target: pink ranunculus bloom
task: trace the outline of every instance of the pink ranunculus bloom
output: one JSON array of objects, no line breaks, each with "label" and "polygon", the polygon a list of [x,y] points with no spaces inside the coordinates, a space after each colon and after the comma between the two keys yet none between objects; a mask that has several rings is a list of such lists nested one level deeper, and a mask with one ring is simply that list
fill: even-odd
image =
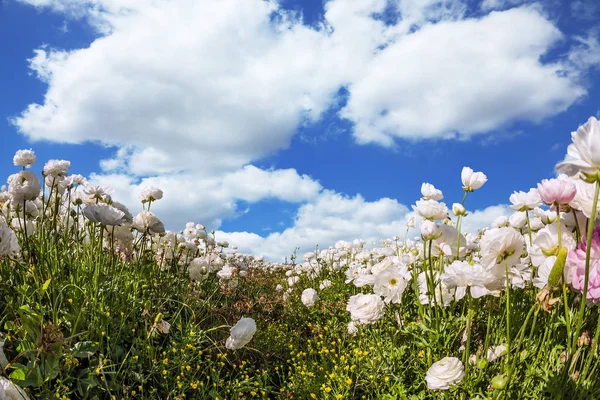
[{"label": "pink ranunculus bloom", "polygon": [[[592,236],[588,288],[587,297],[587,301],[595,305],[600,305],[600,225],[594,229]],[[575,249],[570,251],[568,255],[566,264],[572,287],[583,293],[585,282],[586,239],[584,239]]]},{"label": "pink ranunculus bloom", "polygon": [[544,179],[538,186],[538,191],[544,203],[551,205],[556,204],[565,205],[572,201],[576,194],[577,188],[571,181],[564,179],[549,179],[551,180]]}]

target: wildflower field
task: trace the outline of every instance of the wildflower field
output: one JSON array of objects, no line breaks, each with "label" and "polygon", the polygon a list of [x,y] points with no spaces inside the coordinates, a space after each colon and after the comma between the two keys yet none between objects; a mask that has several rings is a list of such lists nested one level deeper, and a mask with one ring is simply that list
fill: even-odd
[{"label": "wildflower field", "polygon": [[[340,241],[327,248],[317,246],[314,252],[293,255],[287,264],[269,262],[258,256],[242,254],[199,224],[189,222],[180,232],[168,232],[151,207],[164,196],[160,189],[149,187],[140,194],[140,210],[129,210],[102,187],[92,185],[81,175],[71,174],[69,161],[47,160],[41,177],[28,170],[37,160],[32,150],[18,150],[14,158],[15,171],[0,195],[0,399],[261,399],[600,399],[600,317],[600,232],[598,199],[600,187],[600,122],[592,118],[573,133],[566,160],[557,165],[558,177],[533,183],[531,191],[510,194],[513,214],[499,219],[477,234],[461,234],[461,223],[469,217],[469,200],[487,180],[486,174],[464,167],[461,178],[464,195],[449,208],[442,202],[443,192],[426,182],[405,230],[373,247],[358,239],[353,242]],[[421,233],[418,241],[407,238],[412,231]]]}]

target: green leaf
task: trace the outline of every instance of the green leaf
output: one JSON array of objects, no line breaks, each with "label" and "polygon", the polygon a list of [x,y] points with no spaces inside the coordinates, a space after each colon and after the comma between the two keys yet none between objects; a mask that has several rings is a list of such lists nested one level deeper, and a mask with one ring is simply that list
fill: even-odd
[{"label": "green leaf", "polygon": [[87,358],[93,355],[98,349],[98,342],[86,341],[82,341],[84,342],[79,342],[74,345],[71,349],[71,356],[78,358]]},{"label": "green leaf", "polygon": [[25,367],[21,368],[20,368],[13,370],[13,372],[9,375],[11,379],[11,380],[20,381],[21,381],[25,380],[27,375],[29,371],[30,370]]}]

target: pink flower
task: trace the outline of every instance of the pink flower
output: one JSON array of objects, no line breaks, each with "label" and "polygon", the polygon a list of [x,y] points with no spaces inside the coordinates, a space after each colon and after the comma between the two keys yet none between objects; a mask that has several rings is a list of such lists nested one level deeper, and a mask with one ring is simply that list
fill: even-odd
[{"label": "pink flower", "polygon": [[[588,301],[595,305],[600,304],[600,225],[594,229],[592,237],[589,276],[589,280],[587,296]],[[584,239],[575,249],[570,251],[567,258],[566,266],[569,272],[572,287],[581,292],[584,290],[585,278],[586,241]]]},{"label": "pink flower", "polygon": [[544,203],[549,205],[558,204],[565,205],[572,201],[576,194],[576,186],[571,182],[565,179],[549,179],[551,180],[544,179],[538,186],[538,192]]}]

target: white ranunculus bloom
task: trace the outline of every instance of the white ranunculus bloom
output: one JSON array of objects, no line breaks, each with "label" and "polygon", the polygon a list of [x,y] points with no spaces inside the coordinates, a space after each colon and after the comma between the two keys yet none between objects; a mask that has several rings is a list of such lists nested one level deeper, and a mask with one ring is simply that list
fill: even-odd
[{"label": "white ranunculus bloom", "polygon": [[406,266],[398,264],[387,268],[375,276],[373,292],[378,295],[384,297],[384,303],[393,303],[397,304],[401,303],[403,293],[408,285],[408,283],[411,279],[411,275]]},{"label": "white ranunculus bloom", "polygon": [[141,190],[139,198],[142,202],[146,202],[159,200],[162,199],[163,195],[163,191],[157,188],[153,187],[145,187]]},{"label": "white ranunculus bloom", "polygon": [[357,294],[349,298],[346,310],[351,313],[351,318],[355,323],[364,324],[373,324],[383,317],[384,313],[384,303],[379,295],[373,294]]},{"label": "white ranunculus bloom", "polygon": [[432,184],[428,183],[423,183],[421,187],[421,192],[422,196],[426,199],[434,200],[438,201],[443,199],[443,194],[441,190],[435,188]]},{"label": "white ranunculus bloom", "polygon": [[347,327],[347,333],[352,336],[355,336],[358,331],[358,328],[354,321],[350,321]]},{"label": "white ranunculus bloom", "polygon": [[[556,255],[558,248],[558,228],[556,223],[555,223],[544,226],[545,227],[538,231],[529,252],[532,265],[536,266],[540,266],[548,257]],[[561,233],[562,239],[562,246],[570,250],[574,249],[577,244],[571,233],[563,229]]]},{"label": "white ranunculus bloom", "polygon": [[523,211],[532,210],[541,205],[542,201],[541,197],[538,192],[537,188],[533,188],[526,192],[521,191],[517,192],[513,192],[509,198],[512,204],[509,208],[516,211]]},{"label": "white ranunculus bloom", "polygon": [[302,292],[301,296],[301,300],[303,304],[307,307],[311,307],[315,305],[319,298],[317,293],[316,290],[315,290],[311,288],[307,288]]},{"label": "white ranunculus bloom", "polygon": [[319,286],[320,289],[322,290],[332,285],[332,281],[328,279],[324,279]]},{"label": "white ranunculus bloom", "polygon": [[163,224],[153,213],[148,211],[143,210],[132,220],[132,227],[141,232],[150,234],[150,235],[163,233],[165,232],[165,228]]},{"label": "white ranunculus bloom", "polygon": [[495,228],[508,227],[509,225],[509,220],[507,216],[499,216],[492,222],[492,226]]},{"label": "white ranunculus bloom", "polygon": [[20,249],[15,233],[11,229],[5,222],[0,220],[0,257],[8,256],[13,257],[19,253]]},{"label": "white ranunculus bloom", "polygon": [[433,221],[427,220],[423,220],[420,225],[420,230],[421,236],[423,240],[431,240],[436,239],[441,236],[442,232],[439,225],[435,224]]},{"label": "white ranunculus bloom", "polygon": [[441,360],[434,363],[431,366],[427,371],[425,379],[427,383],[427,388],[431,390],[447,390],[451,386],[460,382],[464,376],[464,366],[458,358],[454,357],[446,357]]},{"label": "white ranunculus bloom", "polygon": [[521,234],[516,231],[512,228],[506,227],[494,228],[487,231],[483,236],[480,242],[480,246],[481,264],[488,269],[499,265],[503,271],[505,267],[505,262],[508,263],[508,268],[518,263],[523,252],[524,240]]},{"label": "white ranunculus bloom", "polygon": [[96,223],[100,223],[102,225],[109,226],[122,225],[125,221],[125,213],[107,204],[100,203],[98,204],[90,204],[84,208],[83,213],[89,220]]},{"label": "white ranunculus bloom", "polygon": [[469,287],[472,298],[478,298],[489,294],[498,295],[503,283],[501,276],[496,275],[490,270],[483,267],[479,264],[471,265],[467,262],[458,260],[445,267],[444,272],[441,276],[441,280],[449,290],[455,288],[460,289]]},{"label": "white ranunculus bloom", "polygon": [[520,229],[524,227],[527,223],[527,219],[526,212],[516,211],[518,212],[513,213],[509,218],[509,222],[510,226],[516,229]]},{"label": "white ranunculus bloom", "polygon": [[557,257],[555,256],[550,256],[543,261],[537,270],[537,276],[533,278],[532,283],[536,288],[543,289],[548,283],[549,276],[552,269],[556,261]]},{"label": "white ranunculus bloom", "polygon": [[437,256],[442,255],[453,257],[458,256],[463,258],[466,253],[466,248],[467,242],[465,237],[460,233],[460,250],[458,242],[459,234],[457,229],[451,226],[442,223],[439,227],[441,235],[435,239],[434,238],[432,249],[432,255]]},{"label": "white ranunculus bloom", "polygon": [[24,150],[18,150],[13,158],[13,162],[15,166],[21,166],[25,168],[29,168],[36,163],[36,156],[32,149]]},{"label": "white ranunculus bloom", "polygon": [[45,165],[43,169],[43,175],[46,177],[51,176],[55,178],[62,177],[66,176],[70,167],[70,161],[64,160],[49,160]]},{"label": "white ranunculus bloom", "polygon": [[468,191],[473,191],[479,189],[487,180],[486,175],[482,172],[474,172],[471,168],[467,167],[463,167],[461,174],[461,178],[463,185],[463,190]]},{"label": "white ranunculus bloom", "polygon": [[40,182],[36,174],[30,171],[23,171],[9,176],[8,181],[9,185],[8,190],[14,202],[20,204],[27,200],[34,200],[39,196],[41,188]]},{"label": "white ranunculus bloom", "polygon": [[25,392],[20,388],[13,383],[8,379],[4,377],[0,376],[0,399],[5,400],[29,400],[29,398]]},{"label": "white ranunculus bloom", "polygon": [[591,117],[584,125],[580,126],[576,132],[572,132],[571,136],[573,143],[568,146],[566,159],[557,165],[556,169],[561,172],[571,176],[575,175],[580,172],[591,174],[596,174],[600,173],[600,123],[595,117]]},{"label": "white ranunculus bloom", "polygon": [[435,297],[428,295],[429,288],[426,280],[430,278],[429,273],[421,272],[418,276],[417,280],[419,289],[419,300],[421,304],[426,305],[430,304],[429,300],[431,299],[432,304],[448,306],[454,300],[458,301],[464,297],[466,293],[466,287],[449,289],[444,282],[439,280],[439,272],[435,271],[433,273],[433,280]]},{"label": "white ranunculus bloom", "polygon": [[434,200],[420,200],[415,203],[417,204],[412,206],[413,210],[420,216],[426,219],[433,220],[442,220],[446,218],[448,214],[448,209],[445,203],[440,203]]},{"label": "white ranunculus bloom", "polygon": [[251,318],[242,317],[230,330],[230,335],[225,344],[226,348],[231,350],[235,350],[244,347],[253,337],[257,330],[255,321]]},{"label": "white ranunculus bloom", "polygon": [[492,346],[488,349],[486,358],[488,362],[492,362],[494,361],[506,353],[507,347],[504,345],[500,345],[496,346]]},{"label": "white ranunculus bloom", "polygon": [[226,279],[231,279],[233,276],[235,271],[235,267],[230,264],[226,264],[217,272],[217,276],[221,279],[228,280]]}]

